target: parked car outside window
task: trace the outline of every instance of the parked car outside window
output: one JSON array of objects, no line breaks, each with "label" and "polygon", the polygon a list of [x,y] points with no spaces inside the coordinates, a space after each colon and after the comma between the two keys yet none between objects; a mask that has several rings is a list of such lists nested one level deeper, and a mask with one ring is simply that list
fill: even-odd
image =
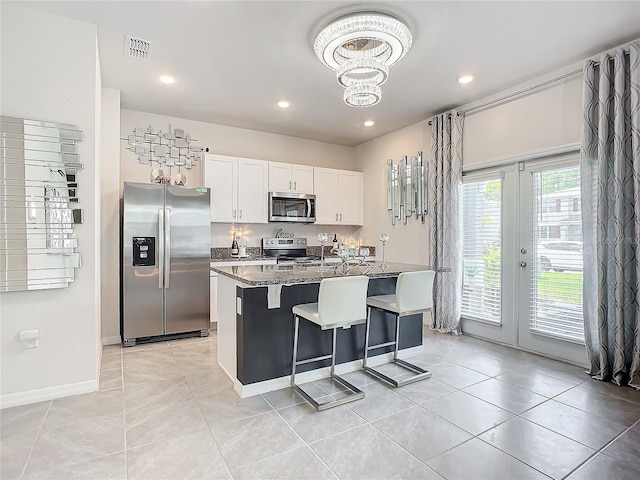
[{"label": "parked car outside window", "polygon": [[583,268],[583,259],[582,242],[576,241],[555,240],[539,243],[538,250],[541,268],[546,271],[553,270],[557,272],[561,272],[567,270],[581,271]]}]

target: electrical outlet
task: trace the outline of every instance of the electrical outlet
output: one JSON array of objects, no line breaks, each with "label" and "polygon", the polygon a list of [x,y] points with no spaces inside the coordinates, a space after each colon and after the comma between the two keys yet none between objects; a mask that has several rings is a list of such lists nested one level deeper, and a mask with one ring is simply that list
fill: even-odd
[{"label": "electrical outlet", "polygon": [[24,348],[34,348],[38,347],[39,343],[39,329],[32,329],[30,330],[26,330],[20,331],[19,338],[22,343]]}]

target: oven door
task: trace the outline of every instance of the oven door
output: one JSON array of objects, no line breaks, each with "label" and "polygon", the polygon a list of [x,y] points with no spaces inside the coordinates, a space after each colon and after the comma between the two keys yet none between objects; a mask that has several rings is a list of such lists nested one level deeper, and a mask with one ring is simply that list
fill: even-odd
[{"label": "oven door", "polygon": [[315,222],[315,195],[286,193],[280,192],[269,192],[269,222],[294,222],[311,223]]}]

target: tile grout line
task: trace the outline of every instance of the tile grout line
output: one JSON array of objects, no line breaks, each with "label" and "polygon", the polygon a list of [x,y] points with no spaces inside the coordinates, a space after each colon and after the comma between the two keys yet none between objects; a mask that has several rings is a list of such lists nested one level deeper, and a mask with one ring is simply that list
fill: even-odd
[{"label": "tile grout line", "polygon": [[225,468],[229,476],[229,478],[233,479],[230,469],[220,447],[220,446],[211,429],[205,418],[201,408],[189,384],[185,378],[185,382],[189,390],[203,421],[206,426],[207,431],[213,441],[214,444],[219,453]]},{"label": "tile grout line", "polygon": [[[331,473],[337,480],[340,480],[340,478],[331,468],[310,446],[298,433],[286,420],[280,413],[264,396],[265,395],[260,395],[263,399],[273,410],[282,420],[297,437],[302,441],[304,445]],[[300,404],[294,404],[289,407],[294,407]],[[317,386],[323,390],[321,386]],[[282,408],[287,408],[286,406]]]},{"label": "tile grout line", "polygon": [[29,454],[20,474],[19,478],[22,479],[25,473],[30,461],[43,428],[45,422],[51,408],[53,400],[49,400],[49,404],[38,429],[38,432],[31,448]]}]

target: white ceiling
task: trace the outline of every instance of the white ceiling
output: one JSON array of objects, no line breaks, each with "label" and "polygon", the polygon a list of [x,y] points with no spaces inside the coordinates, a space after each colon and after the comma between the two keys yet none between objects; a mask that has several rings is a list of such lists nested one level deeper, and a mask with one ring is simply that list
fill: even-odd
[{"label": "white ceiling", "polygon": [[[97,25],[103,86],[120,90],[124,108],[347,145],[355,145],[526,80],[570,64],[640,36],[640,2],[598,1],[503,2],[403,1],[134,1],[28,2],[31,6]],[[383,86],[382,102],[373,107],[361,109],[346,106],[333,72],[316,59],[312,47],[315,34],[332,19],[347,12],[376,9],[403,18],[414,34],[414,45],[407,55],[391,69],[388,81]],[[126,34],[153,41],[152,59],[146,62],[123,56]],[[463,87],[455,80],[462,72],[472,72],[477,80]],[[177,79],[172,87],[159,83],[158,75],[171,72]],[[276,107],[277,99],[290,99],[291,107],[285,111]],[[361,124],[367,119],[375,120],[375,127],[367,128]]]}]

